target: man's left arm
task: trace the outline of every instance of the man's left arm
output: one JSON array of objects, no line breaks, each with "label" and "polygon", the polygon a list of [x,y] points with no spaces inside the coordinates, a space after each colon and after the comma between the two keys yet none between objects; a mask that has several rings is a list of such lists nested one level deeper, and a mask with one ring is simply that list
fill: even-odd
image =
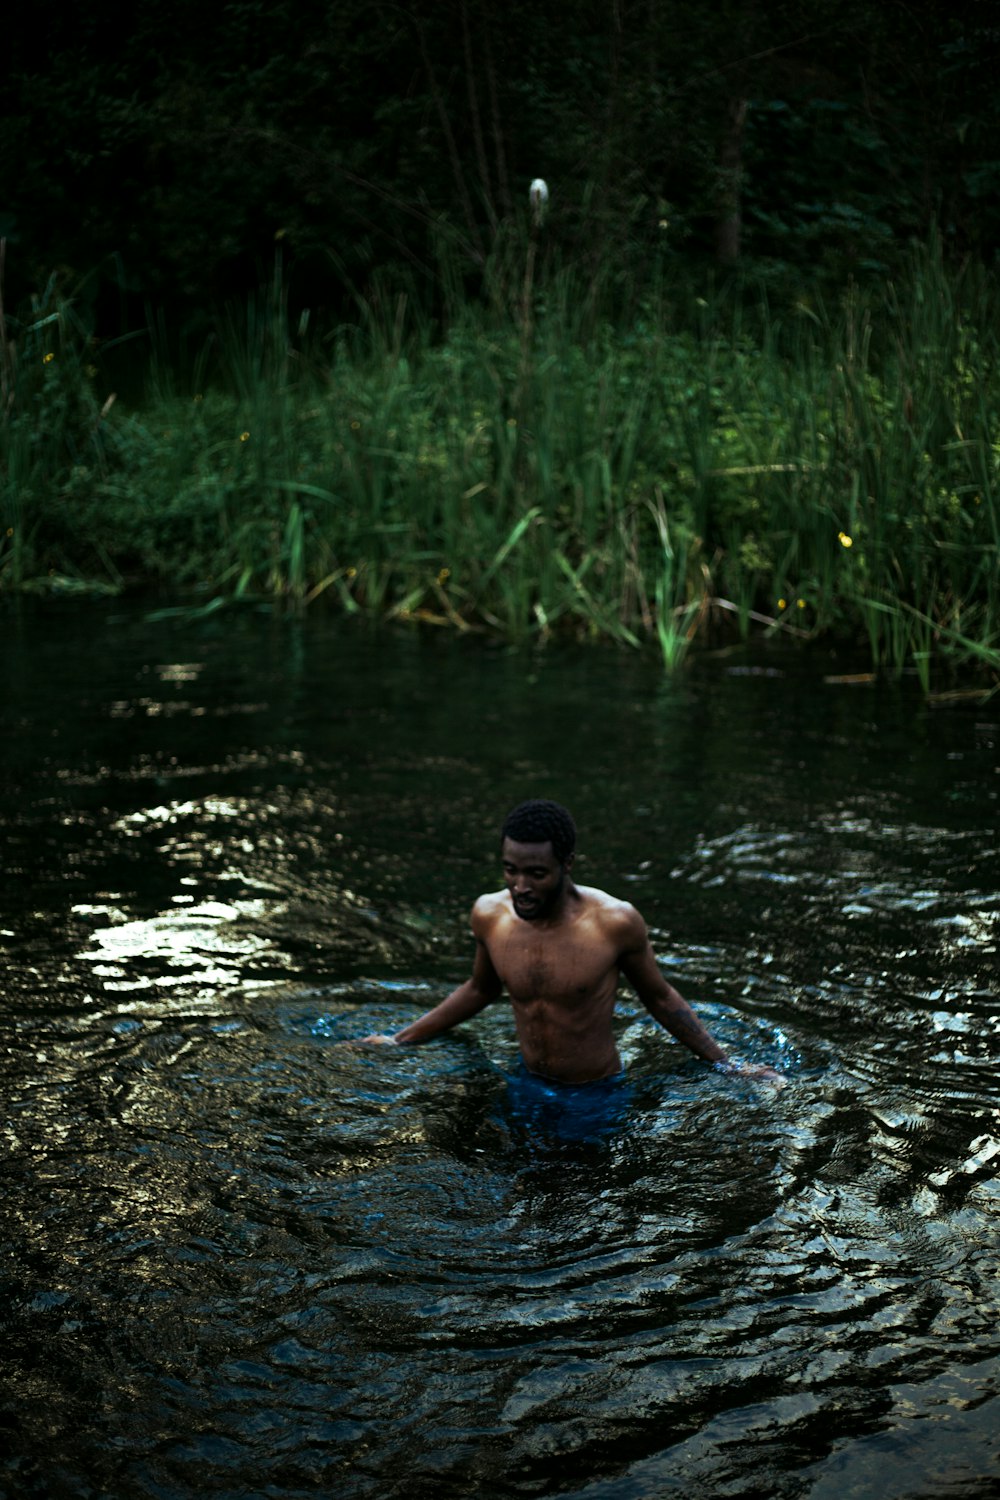
[{"label": "man's left arm", "polygon": [[728,1071],[737,1072],[782,1084],[786,1082],[784,1076],[773,1069],[734,1062],[711,1035],[690,1006],[662,974],[652,949],[645,923],[637,911],[630,908],[628,926],[619,960],[619,968],[654,1019],[697,1056]]},{"label": "man's left arm", "polygon": [[663,976],[656,961],[643,923],[641,942],[621,954],[619,961],[620,970],[654,1019],[694,1053],[708,1062],[726,1064],[730,1061],[724,1050],[713,1038],[681,995]]}]

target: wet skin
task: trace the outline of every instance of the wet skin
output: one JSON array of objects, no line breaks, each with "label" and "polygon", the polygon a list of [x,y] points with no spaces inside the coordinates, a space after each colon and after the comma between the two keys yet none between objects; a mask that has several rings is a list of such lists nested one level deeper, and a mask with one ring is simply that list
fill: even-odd
[{"label": "wet skin", "polygon": [[[611,1025],[620,975],[625,977],[654,1018],[701,1059],[730,1066],[727,1056],[660,971],[652,951],[645,923],[636,908],[595,888],[576,885],[571,878],[572,856],[560,863],[550,843],[522,843],[506,838],[501,849],[505,891],[480,896],[473,908],[471,926],[477,943],[471,976],[437,1006],[391,1037],[367,1037],[365,1041],[410,1045],[425,1042],[479,1013],[506,990],[511,1002],[522,1057],[529,1071],[559,1082],[576,1084],[604,1079],[621,1071],[622,1065]],[[774,1070],[742,1068],[738,1070],[783,1083]]]}]

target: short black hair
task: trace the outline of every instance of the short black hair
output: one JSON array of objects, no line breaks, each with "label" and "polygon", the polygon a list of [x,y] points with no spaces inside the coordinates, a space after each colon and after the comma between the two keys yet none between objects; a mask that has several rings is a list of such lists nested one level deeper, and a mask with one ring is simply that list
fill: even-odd
[{"label": "short black hair", "polygon": [[542,799],[532,799],[517,806],[506,817],[501,832],[501,844],[506,837],[520,843],[542,843],[550,840],[556,860],[563,865],[575,851],[576,827],[570,812],[558,802]]}]

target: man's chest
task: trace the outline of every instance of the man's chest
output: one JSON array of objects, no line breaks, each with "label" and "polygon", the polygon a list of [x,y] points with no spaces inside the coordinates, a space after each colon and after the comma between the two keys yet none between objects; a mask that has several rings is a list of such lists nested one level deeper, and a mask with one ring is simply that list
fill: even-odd
[{"label": "man's chest", "polygon": [[565,931],[547,929],[535,930],[527,923],[520,923],[501,936],[491,954],[494,966],[513,1000],[521,1002],[544,1000],[566,1004],[594,996],[617,979],[617,954],[607,938],[598,932],[573,927]]}]

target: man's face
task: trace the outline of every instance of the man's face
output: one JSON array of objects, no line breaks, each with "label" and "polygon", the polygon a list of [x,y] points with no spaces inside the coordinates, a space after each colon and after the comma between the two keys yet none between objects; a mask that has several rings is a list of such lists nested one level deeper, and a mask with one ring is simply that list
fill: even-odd
[{"label": "man's face", "polygon": [[573,856],[562,865],[555,856],[551,841],[540,843],[520,843],[508,837],[503,840],[501,854],[504,877],[516,915],[525,920],[538,920],[551,914],[561,899]]}]

